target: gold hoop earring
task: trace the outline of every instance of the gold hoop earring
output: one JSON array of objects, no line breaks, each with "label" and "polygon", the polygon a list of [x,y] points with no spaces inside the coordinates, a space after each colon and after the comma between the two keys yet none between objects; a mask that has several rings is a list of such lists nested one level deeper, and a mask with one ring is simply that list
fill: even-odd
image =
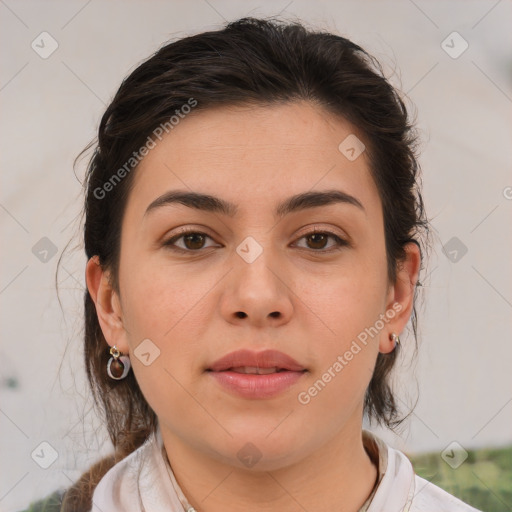
[{"label": "gold hoop earring", "polygon": [[395,333],[394,332],[389,335],[389,340],[394,342],[394,348],[395,348],[401,344],[399,336]]}]

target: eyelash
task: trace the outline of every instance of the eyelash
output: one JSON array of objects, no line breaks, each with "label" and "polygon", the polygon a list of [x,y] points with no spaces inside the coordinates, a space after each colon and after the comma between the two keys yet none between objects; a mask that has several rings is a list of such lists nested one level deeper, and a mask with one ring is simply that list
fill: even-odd
[{"label": "eyelash", "polygon": [[[331,248],[326,250],[322,249],[318,249],[301,248],[316,253],[329,253],[340,250],[342,248],[350,245],[348,242],[337,235],[329,231],[323,231],[314,229],[298,238],[298,240],[317,234],[327,235],[328,237],[332,238],[336,241],[337,247]],[[197,253],[207,248],[203,248],[195,250],[189,249],[184,249],[175,245],[174,245],[176,241],[190,234],[197,234],[211,239],[213,238],[203,232],[192,229],[185,230],[176,235],[175,235],[163,243],[163,246],[175,251],[183,253]]]}]

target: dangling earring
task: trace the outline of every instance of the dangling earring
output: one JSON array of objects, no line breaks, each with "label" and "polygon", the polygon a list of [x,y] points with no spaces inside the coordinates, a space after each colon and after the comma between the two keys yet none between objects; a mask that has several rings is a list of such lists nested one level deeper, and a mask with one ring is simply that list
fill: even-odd
[{"label": "dangling earring", "polygon": [[394,343],[394,348],[395,348],[400,345],[400,340],[399,336],[395,333],[391,333],[389,336],[390,341],[393,341]]},{"label": "dangling earring", "polygon": [[110,353],[112,357],[109,360],[107,366],[107,373],[109,377],[115,380],[122,380],[127,376],[129,371],[131,367],[131,363],[129,357],[121,354],[115,345],[110,348]]}]

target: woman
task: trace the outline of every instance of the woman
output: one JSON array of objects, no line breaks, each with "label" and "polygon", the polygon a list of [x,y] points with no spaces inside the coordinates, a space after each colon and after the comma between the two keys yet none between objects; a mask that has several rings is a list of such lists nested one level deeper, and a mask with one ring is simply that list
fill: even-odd
[{"label": "woman", "polygon": [[363,416],[391,427],[401,422],[389,379],[400,345],[400,336],[410,319],[416,337],[415,300],[428,227],[419,188],[414,136],[403,101],[383,76],[378,63],[360,47],[337,35],[309,31],[300,25],[248,18],[228,24],[225,29],[201,34],[166,45],[125,79],[101,120],[96,149],[88,167],[84,238],[87,257],[85,307],[85,363],[94,396],[103,412],[116,454],[99,462],[65,493],[61,510],[109,511],[332,510],[355,511],[467,511],[476,510],[415,475],[408,458],[362,428]]}]

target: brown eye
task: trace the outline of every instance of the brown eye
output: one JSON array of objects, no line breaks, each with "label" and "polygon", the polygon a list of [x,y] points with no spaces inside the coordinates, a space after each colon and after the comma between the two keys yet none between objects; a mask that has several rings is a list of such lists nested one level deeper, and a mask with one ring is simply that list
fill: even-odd
[{"label": "brown eye", "polygon": [[174,236],[164,243],[163,245],[174,250],[184,252],[197,252],[204,248],[213,247],[213,245],[205,245],[208,239],[212,240],[211,237],[204,233],[193,231],[185,231],[178,235]]},{"label": "brown eye", "polygon": [[204,235],[199,233],[190,233],[192,234],[188,234],[183,237],[185,246],[189,249],[193,250],[196,249],[200,249],[204,246],[205,239]]},{"label": "brown eye", "polygon": [[[304,245],[298,245],[299,247],[322,253],[328,253],[349,245],[349,243],[335,234],[330,232],[314,231],[301,237],[299,240],[304,240],[306,241]],[[329,245],[329,239],[335,241]]]},{"label": "brown eye", "polygon": [[315,249],[324,249],[327,243],[328,237],[326,234],[322,233],[315,233],[310,235],[309,234],[306,238],[311,242],[308,247]]}]

